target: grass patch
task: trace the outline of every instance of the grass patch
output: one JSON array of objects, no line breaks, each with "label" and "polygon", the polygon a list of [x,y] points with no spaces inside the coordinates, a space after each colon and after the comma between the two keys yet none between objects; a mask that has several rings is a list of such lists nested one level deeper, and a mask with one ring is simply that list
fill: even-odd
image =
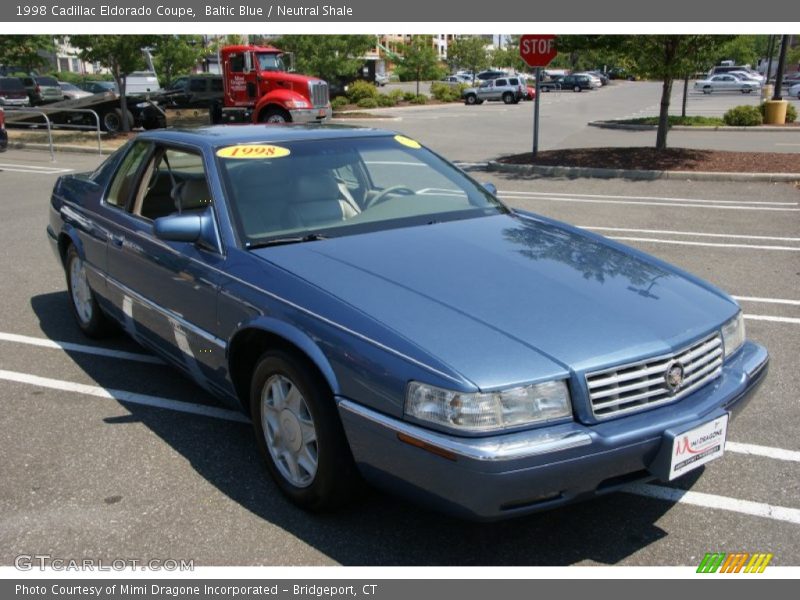
[{"label": "grass patch", "polygon": [[[668,120],[670,126],[724,126],[725,124],[722,118],[717,117],[695,116],[688,116],[684,117],[675,115],[669,115]],[[626,124],[649,125],[658,126],[659,117],[653,116],[651,117],[645,117],[615,121],[613,122]]]}]

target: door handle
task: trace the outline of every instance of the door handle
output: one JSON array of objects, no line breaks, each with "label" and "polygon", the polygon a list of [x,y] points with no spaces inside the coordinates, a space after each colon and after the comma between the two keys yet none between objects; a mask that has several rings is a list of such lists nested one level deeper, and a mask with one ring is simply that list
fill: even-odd
[{"label": "door handle", "polygon": [[125,240],[124,236],[112,234],[110,236],[110,240],[113,245],[121,248],[123,245]]}]

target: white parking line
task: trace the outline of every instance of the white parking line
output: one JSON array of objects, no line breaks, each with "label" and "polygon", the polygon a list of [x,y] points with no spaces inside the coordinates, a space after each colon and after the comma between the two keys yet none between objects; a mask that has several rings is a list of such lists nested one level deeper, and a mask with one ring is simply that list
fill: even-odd
[{"label": "white parking line", "polygon": [[221,408],[126,391],[110,389],[99,386],[82,384],[37,376],[29,374],[4,370],[0,370],[0,379],[10,381],[63,391],[116,400],[120,402],[143,405],[226,420],[244,423],[249,423],[248,419],[241,413],[231,410]]},{"label": "white parking line", "polygon": [[784,237],[755,235],[711,233],[668,230],[637,229],[629,228],[607,227],[587,226],[581,225],[580,228],[596,231],[604,231],[659,234],[681,236],[688,236],[737,239],[746,239],[776,241],[793,242],[800,242],[800,237]]},{"label": "white parking line", "polygon": [[134,361],[156,364],[165,364],[160,359],[155,356],[151,355],[122,351],[80,344],[52,340],[45,338],[40,338],[8,333],[0,332],[0,341],[18,343],[42,347],[89,354]]},{"label": "white parking line", "polygon": [[733,298],[739,301],[762,303],[764,303],[794,305],[800,306],[800,300],[781,299],[769,298],[754,297],[740,296],[733,296]]},{"label": "white parking line", "polygon": [[517,191],[510,190],[498,192],[503,195],[522,196],[559,197],[574,198],[620,199],[625,200],[640,200],[651,201],[693,203],[728,204],[752,204],[782,206],[798,206],[798,202],[754,201],[724,200],[718,200],[695,198],[663,197],[651,196],[613,195],[574,193],[540,192],[530,191]]},{"label": "white parking line", "polygon": [[689,491],[649,484],[631,484],[620,490],[629,493],[658,499],[708,508],[723,510],[800,525],[800,510],[796,509],[699,492]]},{"label": "white parking line", "polygon": [[671,240],[651,238],[632,237],[622,236],[608,236],[609,239],[621,241],[628,241],[652,243],[659,243],[677,245],[711,247],[733,248],[763,250],[788,251],[800,251],[800,247],[763,245],[741,244],[704,242],[700,242],[681,240]]},{"label": "white parking line", "polygon": [[800,324],[800,318],[782,317],[778,316],[762,315],[756,315],[744,313],[744,319],[755,320],[773,322],[795,324]]},{"label": "white parking line", "polygon": [[800,462],[800,452],[777,448],[736,442],[730,441],[726,441],[725,446],[725,452],[730,451],[736,453],[765,457],[773,459],[794,462]]},{"label": "white parking line", "polygon": [[500,193],[499,196],[508,199],[521,199],[555,201],[575,203],[609,204],[624,205],[651,206],[657,206],[675,208],[698,208],[724,210],[774,211],[779,212],[800,212],[800,208],[784,208],[776,206],[756,206],[709,204],[672,203],[668,202],[647,202],[616,200],[606,200],[571,197],[539,196],[534,197],[510,196],[504,193]]},{"label": "white parking line", "polygon": [[72,172],[74,169],[64,168],[50,167],[30,165],[8,164],[0,163],[0,171],[7,171],[27,173],[50,174],[62,174]]}]

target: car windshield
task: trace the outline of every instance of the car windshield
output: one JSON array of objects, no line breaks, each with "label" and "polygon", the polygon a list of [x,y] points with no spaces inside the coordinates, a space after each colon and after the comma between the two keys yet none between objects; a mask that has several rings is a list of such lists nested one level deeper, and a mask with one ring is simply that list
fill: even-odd
[{"label": "car windshield", "polygon": [[461,171],[410,139],[398,135],[394,136],[298,141],[274,144],[233,145],[218,149],[216,153],[227,194],[241,237],[247,247],[254,247],[284,240],[295,241],[341,236],[430,223],[504,213],[508,210],[484,188]]},{"label": "car windshield", "polygon": [[284,64],[281,55],[273,53],[257,53],[258,67],[260,71],[285,71]]},{"label": "car windshield", "polygon": [[36,77],[36,82],[40,85],[45,86],[58,87],[58,83],[54,78],[50,77]]}]

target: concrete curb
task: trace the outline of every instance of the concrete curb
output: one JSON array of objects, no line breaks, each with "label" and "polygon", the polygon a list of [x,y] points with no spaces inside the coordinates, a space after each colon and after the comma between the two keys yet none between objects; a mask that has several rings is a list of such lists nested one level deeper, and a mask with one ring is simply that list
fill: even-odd
[{"label": "concrete curb", "polygon": [[507,164],[496,161],[489,161],[488,166],[489,171],[530,175],[536,175],[544,177],[589,178],[597,178],[606,179],[619,178],[635,180],[682,180],[715,181],[768,182],[793,182],[800,181],[800,173],[739,173],[687,171],[634,170],[581,167]]},{"label": "concrete curb", "polygon": [[[790,132],[796,132],[800,135],[800,127],[774,126],[742,127],[740,126],[694,126],[676,125],[669,127],[670,131],[697,131],[706,132],[710,131],[719,132],[740,132],[745,131],[755,133]],[[592,121],[587,124],[593,127],[608,129],[634,131],[657,131],[657,125],[622,123],[614,121]]]}]

